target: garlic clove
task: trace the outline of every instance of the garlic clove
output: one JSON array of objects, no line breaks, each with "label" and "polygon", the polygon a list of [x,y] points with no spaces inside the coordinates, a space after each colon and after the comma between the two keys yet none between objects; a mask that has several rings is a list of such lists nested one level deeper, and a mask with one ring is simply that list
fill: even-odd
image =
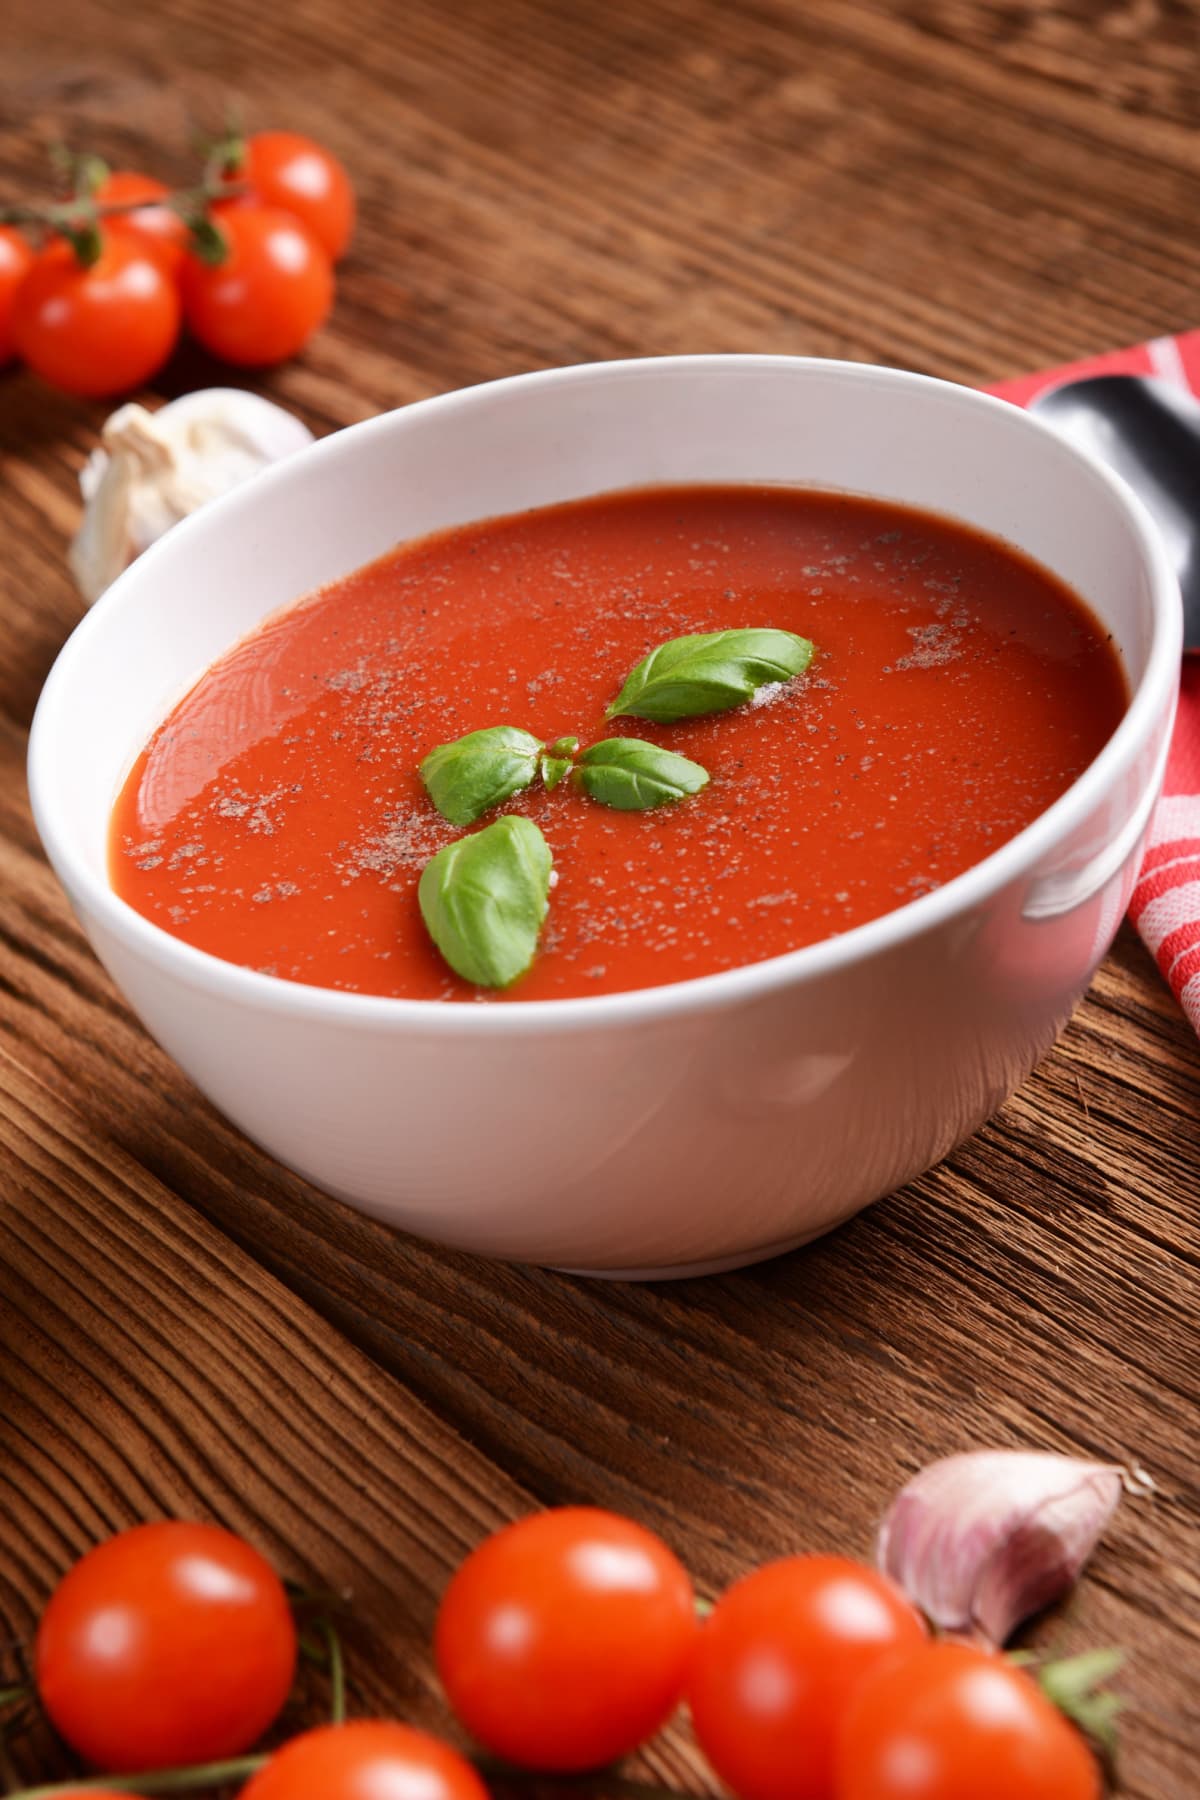
[{"label": "garlic clove", "polygon": [[900,1492],[882,1523],[877,1549],[879,1567],[894,1578],[935,1627],[995,1647],[1003,1645],[1022,1621],[1051,1603],[1074,1583],[1115,1510],[1123,1488],[1119,1467],[1047,1453],[995,1450],[951,1456],[927,1467]]},{"label": "garlic clove", "polygon": [[138,478],[138,462],[134,455],[113,457],[103,450],[94,451],[80,474],[80,484],[85,500],[84,516],[76,536],[68,550],[68,563],[85,599],[90,605],[125,566],[139,553],[133,537],[133,524],[136,514],[134,496]]},{"label": "garlic clove", "polygon": [[313,433],[293,413],[253,392],[231,388],[211,388],[190,392],[167,404],[153,416],[174,432],[184,433],[195,443],[223,436],[254,454],[260,465],[279,460],[313,441]]},{"label": "garlic clove", "polygon": [[235,389],[207,389],[188,394],[152,413],[135,403],[121,407],[103,426],[100,445],[79,474],[85,506],[83,521],[69,552],[69,563],[85,600],[91,604],[141,552],[178,521],[208,501],[242,483],[267,465],[312,442],[312,434],[300,420],[261,396]]}]

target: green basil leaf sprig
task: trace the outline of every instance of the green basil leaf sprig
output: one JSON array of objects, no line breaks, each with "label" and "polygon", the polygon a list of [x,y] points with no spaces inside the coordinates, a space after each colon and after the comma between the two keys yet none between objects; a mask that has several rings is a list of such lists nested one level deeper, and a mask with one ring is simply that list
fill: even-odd
[{"label": "green basil leaf sprig", "polygon": [[421,872],[417,895],[424,923],[442,956],[464,980],[484,987],[506,989],[531,966],[548,908],[553,856],[540,829],[524,815],[505,815],[480,831],[457,840],[437,852]]},{"label": "green basil leaf sprig", "polygon": [[543,745],[539,739],[517,727],[501,725],[473,731],[458,739],[437,746],[421,761],[419,773],[435,806],[449,822],[462,826],[474,823],[482,814],[529,787],[536,778]]},{"label": "green basil leaf sprig", "polygon": [[632,669],[615,701],[607,709],[606,717],[634,716],[662,723],[729,710],[750,700],[762,685],[790,680],[807,669],[813,653],[812,642],[788,631],[753,627],[682,636],[660,645]]},{"label": "green basil leaf sprig", "polygon": [[591,799],[618,810],[641,811],[677,801],[699,792],[709,782],[709,774],[700,764],[641,739],[620,737],[600,741],[584,751],[575,768],[575,779]]},{"label": "green basil leaf sprig", "polygon": [[547,791],[552,791],[569,771],[579,744],[578,736],[565,736],[544,747],[545,751],[540,760],[540,768],[543,784]]},{"label": "green basil leaf sprig", "polygon": [[[450,823],[465,827],[540,779],[549,792],[569,774],[587,797],[618,810],[641,811],[676,802],[703,790],[710,778],[703,765],[637,737],[604,738],[579,754],[579,738],[565,735],[548,744],[518,727],[501,725],[478,730],[435,747],[420,764],[420,775],[435,806]],[[508,815],[438,851],[422,872],[417,893],[424,922],[441,955],[463,979],[480,987],[506,988],[531,966],[548,909],[553,869],[552,854],[539,828],[525,816]],[[661,644],[635,667],[607,712],[609,718],[629,715],[663,723],[726,711],[747,702],[766,684],[787,682],[807,669],[813,654],[812,642],[788,631],[758,628],[686,635]]]}]

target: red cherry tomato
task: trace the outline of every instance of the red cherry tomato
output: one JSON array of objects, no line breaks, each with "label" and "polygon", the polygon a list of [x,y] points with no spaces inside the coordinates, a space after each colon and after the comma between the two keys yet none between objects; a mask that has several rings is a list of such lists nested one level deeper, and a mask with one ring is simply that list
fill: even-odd
[{"label": "red cherry tomato", "polygon": [[741,1800],[834,1800],[833,1762],[838,1721],[857,1685],[882,1661],[925,1642],[925,1627],[918,1613],[884,1576],[839,1556],[797,1556],[768,1564],[735,1583],[720,1599],[702,1628],[689,1680],[688,1695],[697,1740],[716,1771]]},{"label": "red cherry tomato", "polygon": [[274,1570],[253,1547],[227,1531],[205,1523],[163,1522],[135,1527],[102,1543],[76,1563],[55,1589],[40,1622],[35,1649],[35,1679],[43,1705],[60,1734],[90,1762],[102,1768],[136,1771],[230,1757],[249,1747],[275,1719],[291,1688],[297,1652],[296,1631],[284,1588]]},{"label": "red cherry tomato", "polygon": [[1101,1785],[1097,1765],[1081,1737],[1027,1675],[998,1656],[968,1646],[946,1642],[929,1645],[868,1677],[854,1696],[842,1720],[837,1764],[840,1800],[1016,1800],[1099,1800]]},{"label": "red cherry tomato", "polygon": [[487,1800],[486,1788],[470,1764],[450,1746],[425,1733],[398,1723],[367,1721],[319,1727],[288,1742],[241,1791],[240,1800]]},{"label": "red cherry tomato", "polygon": [[231,364],[252,367],[277,363],[297,353],[326,317],[333,300],[333,276],[329,258],[308,229],[294,215],[276,208],[221,202],[213,214],[230,252],[222,263],[209,266],[190,253],[185,259],[181,277],[185,314],[189,329],[207,349]]},{"label": "red cherry tomato", "polygon": [[13,228],[0,227],[0,367],[4,366],[15,354],[12,329],[12,319],[17,292],[30,268],[36,259],[34,250],[23,236]]},{"label": "red cherry tomato", "polygon": [[284,131],[262,131],[247,139],[245,165],[230,178],[245,181],[261,203],[291,212],[305,224],[335,263],[345,254],[354,229],[356,211],[354,191],[344,166],[318,143],[299,133]]},{"label": "red cherry tomato", "polygon": [[468,1557],[451,1581],[440,1606],[435,1633],[435,1661],[451,1705],[463,1724],[488,1748],[520,1767],[565,1772],[600,1767],[636,1747],[663,1723],[679,1701],[697,1629],[692,1582],[662,1540],[633,1522],[595,1508],[562,1508],[530,1516],[496,1533]]},{"label": "red cherry tomato", "polygon": [[12,336],[18,352],[38,375],[56,387],[85,397],[101,397],[135,389],[150,379],[168,358],[180,331],[180,303],[177,288],[155,253],[127,236],[123,239],[105,232],[100,258],[90,267],[82,267],[67,241],[53,241],[40,252],[17,292],[12,315]]},{"label": "red cherry tomato", "polygon": [[124,205],[143,200],[150,203],[132,213],[111,215],[104,221],[105,229],[113,237],[126,238],[157,250],[166,270],[177,276],[189,241],[189,233],[182,219],[170,207],[155,203],[164,201],[171,191],[165,184],[151,177],[130,171],[114,171],[108,175],[95,192],[94,198],[97,206]]}]

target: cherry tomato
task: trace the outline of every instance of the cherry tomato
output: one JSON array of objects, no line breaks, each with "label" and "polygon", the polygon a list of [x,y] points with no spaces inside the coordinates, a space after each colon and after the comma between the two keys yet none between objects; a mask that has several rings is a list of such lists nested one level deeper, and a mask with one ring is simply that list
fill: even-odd
[{"label": "cherry tomato", "polygon": [[662,1724],[679,1701],[697,1631],[693,1589],[685,1569],[661,1540],[634,1522],[594,1508],[563,1508],[532,1515],[496,1533],[470,1555],[452,1579],[439,1608],[434,1645],[436,1665],[451,1705],[462,1722],[483,1744],[517,1766],[568,1773],[602,1766],[634,1748]]},{"label": "cherry tomato", "polygon": [[240,1800],[487,1800],[487,1790],[473,1768],[459,1753],[435,1737],[401,1724],[378,1721],[356,1721],[317,1728],[289,1741],[241,1791]]},{"label": "cherry tomato", "polygon": [[0,227],[0,367],[4,366],[15,354],[12,330],[12,319],[17,291],[36,259],[34,250],[23,236],[13,228]]},{"label": "cherry tomato", "polygon": [[105,230],[114,237],[128,238],[157,250],[166,269],[173,275],[178,275],[189,240],[189,233],[182,219],[168,206],[153,203],[163,201],[171,190],[155,178],[130,171],[114,171],[108,175],[95,192],[94,199],[98,206],[123,205],[143,200],[151,203],[133,213],[110,215],[105,221]]},{"label": "cherry tomato", "polygon": [[231,179],[245,180],[261,203],[289,211],[305,224],[335,263],[344,255],[353,232],[356,212],[354,191],[344,166],[318,143],[299,133],[284,131],[262,131],[247,139],[245,163]]},{"label": "cherry tomato", "polygon": [[285,1703],[293,1678],[297,1649],[295,1627],[282,1582],[256,1549],[225,1530],[204,1523],[162,1522],[135,1527],[104,1542],[77,1562],[56,1588],[40,1621],[35,1648],[36,1682],[44,1707],[61,1735],[90,1762],[102,1768],[136,1771],[230,1757],[244,1750],[265,1731]]},{"label": "cherry tomato", "polygon": [[207,349],[231,364],[252,367],[277,363],[295,354],[327,317],[334,295],[331,263],[318,242],[299,220],[282,209],[221,202],[213,213],[230,250],[222,263],[210,266],[191,254],[186,256],[181,277],[185,314],[190,330]]},{"label": "cherry tomato", "polygon": [[88,397],[101,397],[135,389],[151,378],[168,358],[180,331],[180,303],[177,288],[155,253],[132,239],[104,233],[100,257],[90,268],[81,266],[68,242],[53,241],[40,252],[17,292],[12,315],[13,342],[30,367],[46,381],[68,392]]},{"label": "cherry tomato", "polygon": [[925,1642],[925,1626],[914,1608],[884,1576],[839,1556],[797,1556],[768,1564],[735,1583],[720,1599],[702,1628],[687,1691],[697,1740],[716,1771],[742,1800],[834,1800],[833,1767],[837,1722],[856,1686],[882,1661]]},{"label": "cherry tomato", "polygon": [[941,1641],[880,1669],[860,1686],[843,1717],[837,1760],[839,1800],[990,1800],[1097,1800],[1102,1788],[1097,1765],[1082,1738],[1026,1674],[997,1655],[964,1645]]}]

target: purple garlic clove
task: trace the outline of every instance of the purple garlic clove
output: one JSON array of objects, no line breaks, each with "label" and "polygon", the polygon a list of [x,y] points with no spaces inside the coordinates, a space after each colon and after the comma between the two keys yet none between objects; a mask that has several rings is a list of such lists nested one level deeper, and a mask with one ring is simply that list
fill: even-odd
[{"label": "purple garlic clove", "polygon": [[1120,1468],[1049,1453],[995,1450],[955,1455],[926,1467],[900,1492],[880,1527],[877,1562],[902,1588],[935,1627],[993,1647],[1002,1647],[1022,1621],[1044,1608],[1073,1585],[1116,1508],[1123,1488]]}]

